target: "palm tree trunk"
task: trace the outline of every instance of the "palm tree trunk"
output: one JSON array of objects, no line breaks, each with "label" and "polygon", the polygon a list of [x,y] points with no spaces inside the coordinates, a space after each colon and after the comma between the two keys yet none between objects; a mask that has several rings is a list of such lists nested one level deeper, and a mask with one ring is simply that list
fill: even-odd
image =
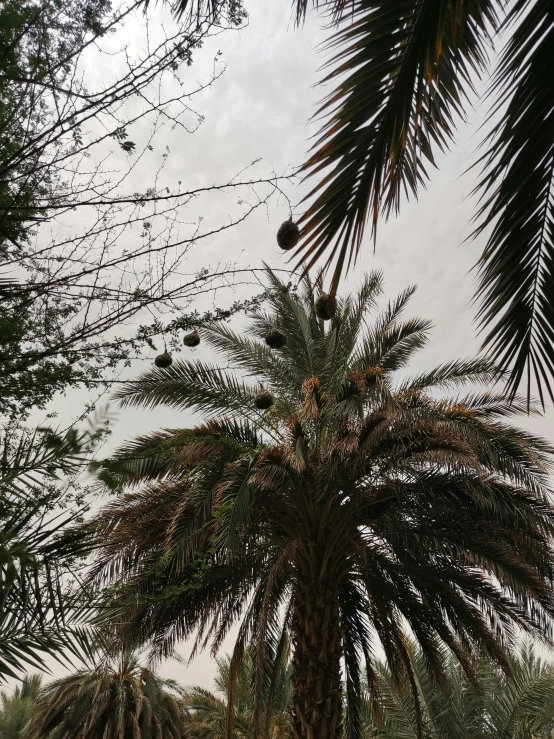
[{"label": "palm tree trunk", "polygon": [[338,602],[329,589],[319,582],[306,584],[297,584],[295,591],[295,609],[292,626],[293,642],[293,736],[299,739],[337,739],[341,736],[342,726],[341,665],[342,645]]}]

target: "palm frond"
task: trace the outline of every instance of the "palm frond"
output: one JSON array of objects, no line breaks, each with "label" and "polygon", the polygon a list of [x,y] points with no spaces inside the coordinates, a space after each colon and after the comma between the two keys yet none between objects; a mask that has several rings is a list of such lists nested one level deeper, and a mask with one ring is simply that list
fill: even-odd
[{"label": "palm frond", "polygon": [[494,383],[499,376],[498,367],[489,359],[484,357],[475,359],[461,360],[454,360],[427,372],[407,379],[398,388],[399,392],[418,391],[434,388],[439,389],[446,389],[473,382],[489,386]]},{"label": "palm frond", "polygon": [[[90,529],[77,525],[83,510],[56,510],[63,502],[62,494],[52,485],[64,475],[75,474],[86,465],[88,455],[98,437],[99,427],[97,422],[92,422],[89,429],[81,433],[74,429],[61,436],[50,430],[7,432],[2,437],[2,458],[0,464],[0,491],[2,498],[2,539],[0,543],[0,680],[16,677],[30,667],[44,670],[46,654],[62,662],[76,658],[89,658],[98,624],[93,616],[95,607],[94,598],[76,583],[68,584],[66,578],[76,572],[78,562],[95,548],[95,542]],[[84,624],[88,616],[91,620],[89,625]]]},{"label": "palm frond", "polygon": [[550,3],[540,0],[532,4],[519,0],[513,7],[505,25],[512,27],[512,34],[503,53],[492,87],[497,97],[492,116],[502,115],[488,136],[486,151],[479,163],[485,167],[477,190],[482,196],[475,235],[491,231],[478,266],[479,284],[477,295],[481,304],[478,316],[485,334],[484,345],[498,365],[511,372],[507,388],[512,395],[524,384],[529,398],[534,383],[544,406],[546,394],[554,402],[554,303],[552,286],[554,282],[554,111],[554,82],[551,72],[551,62],[554,39],[554,14]]},{"label": "palm frond", "polygon": [[456,118],[461,117],[473,89],[473,81],[485,68],[490,34],[498,25],[493,1],[425,0],[359,0],[351,4],[343,22],[328,44],[333,55],[328,63],[331,70],[321,84],[336,83],[336,88],[326,99],[318,113],[329,116],[303,169],[307,176],[321,178],[308,196],[309,206],[300,220],[302,241],[295,253],[307,270],[322,258],[324,267],[335,266],[330,290],[336,291],[341,274],[354,260],[361,246],[367,220],[375,231],[379,215],[398,210],[402,192],[416,194],[427,177],[427,165],[434,166],[434,151],[446,149],[452,140]]},{"label": "palm frond", "polygon": [[128,382],[114,394],[122,406],[135,406],[152,407],[163,404],[178,408],[196,408],[209,409],[216,413],[232,412],[243,409],[248,405],[252,406],[255,393],[254,389],[237,380],[234,375],[221,369],[208,366],[197,360],[197,362],[179,362],[166,369],[154,369],[142,375],[139,380]]}]

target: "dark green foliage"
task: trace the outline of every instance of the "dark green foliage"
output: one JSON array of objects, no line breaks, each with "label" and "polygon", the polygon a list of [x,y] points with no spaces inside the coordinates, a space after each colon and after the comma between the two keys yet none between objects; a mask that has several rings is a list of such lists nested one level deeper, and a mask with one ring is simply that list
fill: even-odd
[{"label": "dark green foliage", "polygon": [[31,433],[15,429],[1,435],[0,498],[0,682],[17,677],[27,668],[46,669],[44,655],[50,655],[61,661],[76,657],[88,657],[103,614],[94,616],[95,596],[86,590],[77,576],[85,558],[95,546],[91,530],[79,524],[84,507],[77,492],[68,491],[60,481],[75,478],[88,463],[88,456],[104,433],[101,426],[94,425],[87,431],[79,433],[73,428],[62,436],[46,430]]},{"label": "dark green foliage", "polygon": [[0,736],[4,739],[28,739],[28,728],[37,700],[41,687],[42,679],[40,675],[26,675],[20,685],[16,685],[13,693],[1,692],[0,697]]},{"label": "dark green foliage", "polygon": [[504,25],[512,34],[503,52],[491,86],[496,100],[491,116],[498,118],[487,139],[485,152],[480,161],[483,171],[477,191],[481,197],[476,234],[486,233],[488,240],[478,266],[481,328],[486,332],[484,345],[501,365],[513,367],[508,388],[513,392],[523,384],[530,395],[533,384],[537,386],[544,403],[543,390],[554,401],[554,207],[554,77],[552,73],[552,57],[554,46],[554,6],[546,0],[519,2],[513,4]]},{"label": "dark green foliage", "polygon": [[[189,712],[189,725],[191,734],[197,739],[225,739],[227,720],[227,698],[231,668],[231,657],[217,658],[217,672],[215,680],[215,694],[201,687],[192,687],[185,691],[185,704]],[[287,739],[291,736],[290,715],[292,695],[291,669],[285,654],[275,676],[273,688],[270,695],[268,690],[262,697],[260,709],[262,726],[266,729],[271,739]],[[255,739],[253,728],[253,716],[255,711],[256,655],[251,651],[247,651],[245,655],[236,679],[236,686],[234,690],[234,729],[233,738],[238,739]]]}]

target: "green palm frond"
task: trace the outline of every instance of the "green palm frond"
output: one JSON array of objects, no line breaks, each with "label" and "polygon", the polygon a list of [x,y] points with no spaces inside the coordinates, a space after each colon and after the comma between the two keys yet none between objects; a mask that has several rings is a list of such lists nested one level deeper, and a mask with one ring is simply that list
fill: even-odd
[{"label": "green palm frond", "polygon": [[2,437],[2,457],[0,463],[1,526],[0,539],[0,681],[19,677],[20,673],[30,668],[46,670],[45,657],[49,655],[60,661],[90,658],[101,620],[94,615],[95,598],[72,577],[79,563],[96,545],[87,526],[77,525],[83,510],[64,510],[62,496],[54,484],[63,477],[78,474],[87,464],[89,455],[99,437],[101,422],[95,421],[84,433],[72,429],[61,436],[47,429],[30,432],[24,430],[6,431]]},{"label": "green palm frond", "polygon": [[303,168],[308,176],[321,178],[308,196],[309,204],[301,219],[302,241],[296,252],[307,270],[323,257],[325,269],[334,264],[332,291],[336,291],[341,273],[356,258],[369,219],[374,230],[380,214],[398,210],[401,194],[410,191],[415,195],[427,177],[427,166],[434,166],[434,151],[446,149],[452,140],[456,118],[461,118],[473,88],[473,79],[485,69],[490,34],[497,26],[495,4],[491,2],[448,0],[388,0],[384,2],[358,0],[350,4],[341,24],[329,42],[332,57],[328,63],[331,70],[321,84],[337,84],[318,112],[328,117],[311,154]]},{"label": "green palm frond", "polygon": [[255,389],[247,386],[235,378],[232,374],[221,369],[207,366],[199,361],[193,363],[178,362],[166,369],[155,368],[141,378],[140,384],[128,383],[114,395],[124,407],[142,406],[153,407],[161,403],[177,408],[210,409],[215,412],[235,412],[247,405],[252,405]]},{"label": "green palm frond", "polygon": [[[191,733],[201,739],[225,739],[228,706],[226,701],[231,671],[231,656],[217,659],[217,673],[215,679],[216,694],[201,687],[194,686],[185,692],[185,704],[189,712]],[[278,668],[274,688],[271,694],[264,694],[262,702],[262,723],[266,725],[266,739],[287,739],[290,735],[289,713],[291,700],[291,690],[290,667],[285,658],[278,661]],[[257,734],[254,729],[256,666],[256,654],[252,649],[245,653],[237,676],[234,694],[235,700],[235,710],[233,722],[233,739],[250,739]]]},{"label": "green palm frond", "polygon": [[[526,642],[509,656],[509,675],[500,671],[485,657],[476,654],[474,662],[479,684],[472,683],[456,659],[441,649],[441,656],[446,676],[441,683],[434,682],[429,676],[423,651],[411,642],[412,661],[423,713],[423,736],[427,739],[466,739],[471,736],[480,739],[526,739],[530,737],[549,739],[554,726],[554,670],[551,664],[540,659],[533,647]],[[380,701],[377,707],[372,706],[367,692],[364,707],[364,734],[375,739],[392,739],[398,737],[416,739],[417,733],[413,702],[407,680],[403,679],[399,686],[395,686],[391,673],[386,665],[379,664],[378,675]]]},{"label": "green palm frond", "polygon": [[41,688],[42,678],[38,673],[25,676],[19,685],[10,693],[2,691],[0,695],[0,735],[5,739],[25,739],[28,726]]},{"label": "green palm frond", "polygon": [[532,384],[536,384],[543,403],[545,393],[554,401],[554,302],[553,296],[554,272],[554,85],[551,72],[552,49],[554,44],[554,12],[550,3],[542,0],[532,3],[519,1],[513,6],[505,25],[512,33],[501,58],[493,83],[496,100],[492,115],[502,117],[493,127],[486,142],[486,150],[479,163],[485,167],[477,190],[481,196],[481,206],[477,216],[479,223],[476,234],[487,233],[488,241],[478,266],[481,328],[486,331],[484,345],[501,366],[513,368],[508,385],[512,394],[524,383],[530,397]]}]

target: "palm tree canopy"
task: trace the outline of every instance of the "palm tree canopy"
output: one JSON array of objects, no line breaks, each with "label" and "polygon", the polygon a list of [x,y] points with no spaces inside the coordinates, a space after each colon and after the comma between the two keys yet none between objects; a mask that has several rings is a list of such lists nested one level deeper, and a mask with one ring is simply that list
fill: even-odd
[{"label": "palm tree canopy", "polygon": [[[509,678],[486,658],[478,661],[476,668],[480,686],[470,681],[458,662],[445,652],[443,656],[447,681],[441,686],[429,679],[423,653],[412,644],[414,670],[423,722],[423,739],[541,739],[551,739],[554,728],[554,666],[538,657],[535,650],[529,643],[507,656],[510,669]],[[418,736],[416,714],[410,685],[406,682],[398,689],[387,666],[380,663],[378,668],[380,693],[377,712],[369,700],[365,703],[364,722],[364,736],[368,739],[414,739]]]},{"label": "palm tree canopy", "polygon": [[[259,706],[263,689],[274,685],[275,667],[288,643],[292,651],[295,732],[302,736],[341,735],[341,660],[344,656],[349,736],[360,734],[361,658],[365,661],[370,687],[375,673],[374,644],[379,639],[395,678],[412,672],[403,629],[408,624],[436,677],[444,674],[440,644],[445,644],[471,673],[473,651],[483,650],[504,665],[503,646],[511,641],[514,627],[545,636],[550,633],[553,517],[546,490],[552,450],[546,442],[509,424],[508,418],[527,407],[521,398],[510,406],[504,394],[489,390],[497,369],[484,359],[454,361],[410,377],[405,369],[413,354],[426,344],[431,323],[419,318],[401,318],[414,289],[405,290],[369,323],[368,317],[382,288],[381,274],[367,276],[356,295],[340,301],[330,324],[317,317],[317,290],[306,277],[296,295],[269,270],[269,310],[256,313],[247,332],[238,334],[225,324],[211,325],[202,336],[223,357],[223,366],[196,361],[177,362],[167,369],[154,369],[122,387],[117,396],[122,404],[147,407],[161,405],[201,411],[210,417],[194,429],[166,430],[130,441],[106,467],[125,490],[98,515],[97,523],[104,545],[94,569],[97,582],[111,584],[110,597],[122,613],[120,620],[139,641],[149,641],[157,654],[169,653],[178,640],[196,636],[195,649],[209,642],[217,651],[233,624],[240,623],[231,669],[230,699],[243,654],[250,645],[256,652],[255,705]],[[286,346],[272,351],[263,338],[276,326],[286,337]],[[267,411],[256,407],[261,396],[274,402]],[[258,710],[253,719],[256,732],[260,719]]]},{"label": "palm tree canopy", "polygon": [[[190,732],[196,739],[225,739],[227,726],[227,705],[226,701],[231,670],[231,657],[217,658],[217,672],[215,680],[215,693],[198,686],[188,689],[185,694],[185,703],[190,713],[189,722]],[[288,739],[290,735],[290,712],[292,696],[291,670],[285,654],[276,676],[271,705],[269,705],[267,694],[263,696],[262,707],[262,721],[268,728],[268,736],[272,739]],[[256,656],[252,650],[247,650],[236,680],[234,708],[234,738],[239,739],[254,739],[252,720],[255,710],[254,696],[256,676]]]},{"label": "palm tree canopy", "polygon": [[171,680],[164,680],[145,668],[141,668],[135,656],[123,653],[118,665],[104,663],[93,669],[82,669],[69,676],[50,683],[42,690],[33,715],[30,736],[35,739],[182,739],[186,737],[186,716],[178,684]]}]

